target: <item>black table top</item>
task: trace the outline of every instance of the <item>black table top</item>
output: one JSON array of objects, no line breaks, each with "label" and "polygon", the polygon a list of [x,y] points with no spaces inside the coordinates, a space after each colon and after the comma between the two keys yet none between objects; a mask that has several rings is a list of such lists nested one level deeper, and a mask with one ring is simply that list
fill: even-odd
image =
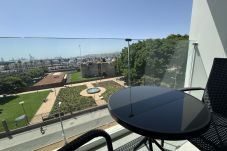
[{"label": "black table top", "polygon": [[[209,111],[205,104],[199,100],[192,96],[180,91],[172,89],[166,88],[155,87],[147,86],[139,86],[135,87],[131,87],[131,93],[130,88],[123,89],[114,94],[110,97],[108,107],[110,113],[115,120],[120,124],[126,128],[134,132],[142,135],[151,137],[156,139],[175,140],[187,139],[193,137],[197,136],[201,134],[206,131],[209,126],[211,116]],[[132,105],[130,102],[130,95],[131,94],[131,99]]]}]

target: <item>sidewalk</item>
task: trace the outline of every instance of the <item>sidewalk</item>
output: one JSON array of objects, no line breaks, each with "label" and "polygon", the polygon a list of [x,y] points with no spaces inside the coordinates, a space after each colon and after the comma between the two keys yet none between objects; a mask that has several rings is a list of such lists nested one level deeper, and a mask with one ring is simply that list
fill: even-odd
[{"label": "sidewalk", "polygon": [[[45,132],[46,133],[42,135],[39,128],[29,131],[15,135],[14,135],[12,139],[4,138],[5,139],[0,139],[0,150],[5,151],[13,151],[17,150],[30,151],[47,145],[58,141],[63,139],[62,136],[61,128],[60,123],[56,123],[44,127]],[[102,110],[96,111],[67,120],[63,121],[63,125],[65,130],[65,133],[67,138],[72,136],[77,135],[105,124],[112,122],[113,120],[109,114],[108,109],[104,109]]]},{"label": "sidewalk", "polygon": [[[30,122],[32,124],[38,123],[42,122],[42,115],[45,115],[45,117],[48,117],[49,113],[50,113],[53,106],[56,100],[56,96],[57,96],[61,88],[65,88],[63,87],[56,87],[58,88],[43,89],[38,91],[43,91],[50,90],[52,90],[51,91],[47,97],[47,101],[42,103],[42,104],[37,111]],[[90,88],[95,87],[92,85],[98,82],[107,81],[114,81],[118,83],[120,83],[115,79],[117,78],[107,78],[109,79],[97,80],[86,82],[79,83],[66,85],[65,86],[71,87],[85,85],[88,87],[86,88]],[[97,105],[102,105],[106,104],[106,101],[100,97],[103,92],[104,94],[105,90],[104,88],[100,88],[101,90],[102,91],[98,93],[93,95],[86,95],[93,97]],[[37,91],[31,91],[27,92],[19,93],[16,95],[22,94],[26,94],[30,93],[37,92]],[[87,96],[83,94],[81,94],[84,96]]]},{"label": "sidewalk", "polygon": [[[93,94],[89,94],[88,95],[87,90],[83,90],[80,94],[80,95],[85,96],[89,96],[93,97],[93,98],[98,106],[106,104],[106,102],[102,97],[101,99],[102,94],[106,91],[106,89],[102,87],[98,87],[100,90],[100,92]],[[94,86],[93,87],[94,82],[93,85],[91,82],[87,82],[86,84],[87,88],[93,88]]]},{"label": "sidewalk", "polygon": [[47,97],[47,98],[46,102],[43,102],[41,106],[39,108],[35,115],[33,117],[31,121],[32,124],[38,123],[42,122],[42,118],[38,117],[41,116],[43,114],[45,114],[46,117],[50,115],[49,114],[51,111],[56,99],[56,97],[58,94],[60,90],[60,88],[53,88],[55,89],[51,92],[49,94]]}]

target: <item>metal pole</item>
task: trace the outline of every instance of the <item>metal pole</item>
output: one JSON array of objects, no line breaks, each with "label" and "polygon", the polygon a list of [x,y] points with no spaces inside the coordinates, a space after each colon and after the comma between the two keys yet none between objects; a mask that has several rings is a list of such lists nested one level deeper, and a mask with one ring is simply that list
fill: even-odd
[{"label": "metal pole", "polygon": [[174,81],[175,79],[174,84],[174,88],[176,88],[176,83],[177,85],[176,81],[177,83],[177,68],[175,72],[175,76]]},{"label": "metal pole", "polygon": [[24,113],[26,118],[27,124],[29,124],[28,118],[23,105],[24,103],[24,101],[22,101],[18,103],[22,106],[22,109]]},{"label": "metal pole", "polygon": [[[194,42],[192,43],[193,47],[193,53],[192,51],[193,55],[192,53],[192,59],[190,73],[190,83],[189,87],[192,87],[192,81],[194,70],[195,62],[196,54],[196,50],[198,46],[198,43],[196,42]],[[190,91],[189,94],[191,93]]]},{"label": "metal pole", "polygon": [[67,142],[64,130],[61,116],[61,111],[60,106],[61,108],[61,102],[58,103],[59,107],[58,105],[59,114],[60,122],[62,131],[62,135],[64,139],[64,143],[67,144]]},{"label": "metal pole", "polygon": [[126,39],[127,43],[128,41],[128,86],[131,87],[131,82],[130,69],[130,43],[129,42],[132,40],[130,39]]},{"label": "metal pole", "polygon": [[80,60],[81,58],[81,46],[79,44],[80,54]]},{"label": "metal pole", "polygon": [[128,80],[129,93],[130,107],[130,116],[129,114],[130,117],[134,116],[133,113],[132,103],[131,96],[131,78],[130,63],[130,43],[129,42],[132,40],[130,39],[126,39],[124,40],[128,42]]}]

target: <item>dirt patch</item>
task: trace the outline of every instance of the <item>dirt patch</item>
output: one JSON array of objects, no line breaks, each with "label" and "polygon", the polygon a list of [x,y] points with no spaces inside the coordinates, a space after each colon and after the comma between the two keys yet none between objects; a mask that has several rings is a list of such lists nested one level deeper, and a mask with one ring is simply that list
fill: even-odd
[{"label": "dirt patch", "polygon": [[50,74],[45,77],[37,83],[33,86],[40,86],[53,84],[62,83],[64,80],[65,74],[63,73],[57,72],[59,73],[56,73]]}]

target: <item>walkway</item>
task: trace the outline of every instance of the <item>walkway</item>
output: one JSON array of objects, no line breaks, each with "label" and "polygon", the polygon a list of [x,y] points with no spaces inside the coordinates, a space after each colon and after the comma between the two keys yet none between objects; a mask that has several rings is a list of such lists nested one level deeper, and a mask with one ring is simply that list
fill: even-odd
[{"label": "walkway", "polygon": [[58,94],[61,88],[56,88],[54,89],[53,90],[53,91],[49,93],[48,97],[47,95],[47,99],[45,103],[44,101],[41,106],[40,106],[38,110],[32,119],[30,123],[33,124],[42,122],[42,115],[49,116],[50,111],[51,113],[52,108],[54,105],[56,98],[56,97]]},{"label": "walkway", "polygon": [[[105,103],[107,102],[103,99],[102,95],[106,90],[106,89],[102,87],[98,87],[100,90],[100,92],[93,94],[89,94],[87,93],[87,89],[86,89],[82,91],[81,91],[80,95],[88,97],[90,96],[93,97],[93,98],[98,106],[101,105],[107,104]],[[93,88],[94,87],[91,82],[87,82],[86,84],[87,88]]]},{"label": "walkway", "polygon": [[[47,101],[42,103],[42,104],[30,122],[32,124],[38,123],[42,122],[42,115],[47,116],[48,116],[51,111],[52,107],[53,107],[57,96],[61,88],[65,88],[63,87],[56,87],[58,88],[51,89],[47,89],[37,90],[39,91],[43,91],[52,90],[47,97]],[[96,84],[97,82],[112,81],[116,82],[121,85],[125,87],[127,87],[124,85],[124,81],[118,80],[116,80],[120,78],[121,77],[113,77],[115,78],[111,78],[105,79],[97,80],[86,82],[64,85],[70,87],[85,85],[89,88],[95,87],[91,84]],[[106,91],[106,89],[101,87],[98,87],[102,90],[98,93],[94,94],[86,94],[83,92],[84,93],[80,95],[87,96],[92,96],[94,99],[97,105],[102,105],[106,104],[106,102],[101,95]],[[30,91],[28,92],[19,93],[16,95],[23,94],[24,94],[36,92],[38,91]]]},{"label": "walkway", "polygon": [[118,78],[114,78],[116,79],[113,79],[113,81],[124,87],[128,87],[129,86],[125,85],[125,82],[121,80],[118,80]]}]

